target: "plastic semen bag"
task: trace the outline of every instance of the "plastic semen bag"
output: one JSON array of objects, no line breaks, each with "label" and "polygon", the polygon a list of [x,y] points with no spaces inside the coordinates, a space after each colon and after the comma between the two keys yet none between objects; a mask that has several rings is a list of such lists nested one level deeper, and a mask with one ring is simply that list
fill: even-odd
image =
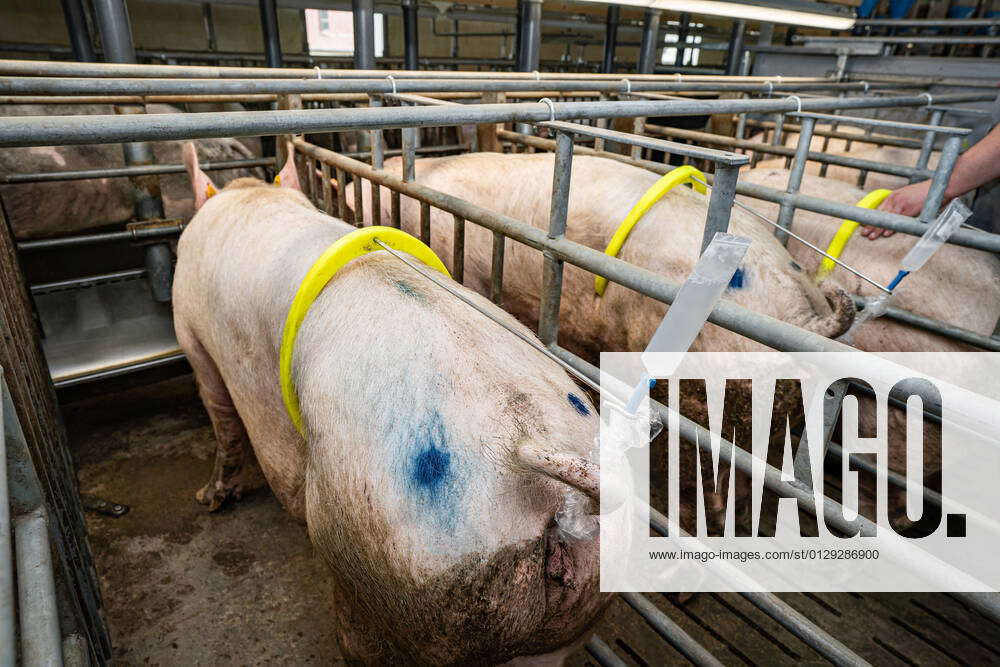
[{"label": "plastic semen bag", "polygon": [[[958,199],[954,199],[944,209],[903,259],[896,277],[887,287],[893,291],[909,273],[922,267],[930,258],[971,215],[969,208]],[[848,331],[839,337],[838,341],[850,345],[858,329],[866,322],[884,315],[887,311],[894,293],[890,292],[864,298],[865,304]]]}]

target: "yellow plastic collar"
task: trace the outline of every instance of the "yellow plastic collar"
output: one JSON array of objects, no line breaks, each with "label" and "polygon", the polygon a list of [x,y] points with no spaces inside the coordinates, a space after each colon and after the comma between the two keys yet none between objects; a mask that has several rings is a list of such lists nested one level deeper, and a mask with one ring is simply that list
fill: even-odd
[{"label": "yellow plastic collar", "polygon": [[[651,187],[642,196],[616,230],[604,253],[613,257],[617,256],[633,228],[651,207],[673,188],[683,183],[691,183],[695,190],[703,194],[707,193],[706,187],[691,177],[696,177],[704,181],[706,176],[699,170],[691,166],[685,165],[674,169],[663,176]],[[595,291],[598,296],[602,296],[607,286],[608,280],[598,275],[595,279]]]},{"label": "yellow plastic collar", "polygon": [[[859,225],[858,221],[844,219],[826,250],[827,254],[838,259]],[[883,189],[878,189],[869,193],[856,204],[857,207],[875,209],[891,194],[893,190]],[[817,283],[824,281],[835,269],[836,263],[828,257],[823,257],[815,279]]]},{"label": "yellow plastic collar", "polygon": [[341,268],[359,256],[384,249],[375,243],[375,239],[396,250],[410,255],[432,268],[450,277],[448,270],[429,247],[416,238],[395,228],[380,226],[371,226],[352,231],[339,239],[328,248],[311,267],[297,290],[284,325],[280,350],[280,380],[283,400],[290,418],[298,431],[305,437],[297,393],[293,382],[292,367],[295,339],[310,307],[326,285]]}]

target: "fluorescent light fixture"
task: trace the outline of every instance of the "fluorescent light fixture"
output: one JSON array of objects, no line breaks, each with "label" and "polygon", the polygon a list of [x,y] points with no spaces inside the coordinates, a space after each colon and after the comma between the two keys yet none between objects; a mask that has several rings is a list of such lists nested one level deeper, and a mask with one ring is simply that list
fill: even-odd
[{"label": "fluorescent light fixture", "polygon": [[713,0],[585,0],[605,4],[616,4],[637,6],[689,13],[721,16],[730,18],[813,27],[834,30],[847,30],[854,26],[856,18],[839,13],[827,13],[783,8],[779,6],[768,6],[738,2],[729,2]]}]

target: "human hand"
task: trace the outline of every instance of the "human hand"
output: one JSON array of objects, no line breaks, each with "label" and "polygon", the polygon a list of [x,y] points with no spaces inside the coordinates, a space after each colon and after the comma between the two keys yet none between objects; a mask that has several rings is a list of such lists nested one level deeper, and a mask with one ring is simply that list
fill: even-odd
[{"label": "human hand", "polygon": [[[905,186],[894,191],[880,206],[879,210],[911,217],[915,217],[920,214],[929,191],[930,181],[928,180]],[[885,229],[869,225],[865,225],[861,231],[861,235],[873,240],[882,237],[888,237],[894,234],[893,230]]]}]

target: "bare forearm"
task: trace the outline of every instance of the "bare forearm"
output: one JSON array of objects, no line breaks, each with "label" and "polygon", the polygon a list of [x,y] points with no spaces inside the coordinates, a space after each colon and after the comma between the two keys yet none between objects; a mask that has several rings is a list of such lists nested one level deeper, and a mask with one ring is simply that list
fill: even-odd
[{"label": "bare forearm", "polygon": [[945,193],[945,198],[949,200],[962,195],[990,181],[1000,177],[1000,124],[985,137],[960,156],[955,165]]}]

